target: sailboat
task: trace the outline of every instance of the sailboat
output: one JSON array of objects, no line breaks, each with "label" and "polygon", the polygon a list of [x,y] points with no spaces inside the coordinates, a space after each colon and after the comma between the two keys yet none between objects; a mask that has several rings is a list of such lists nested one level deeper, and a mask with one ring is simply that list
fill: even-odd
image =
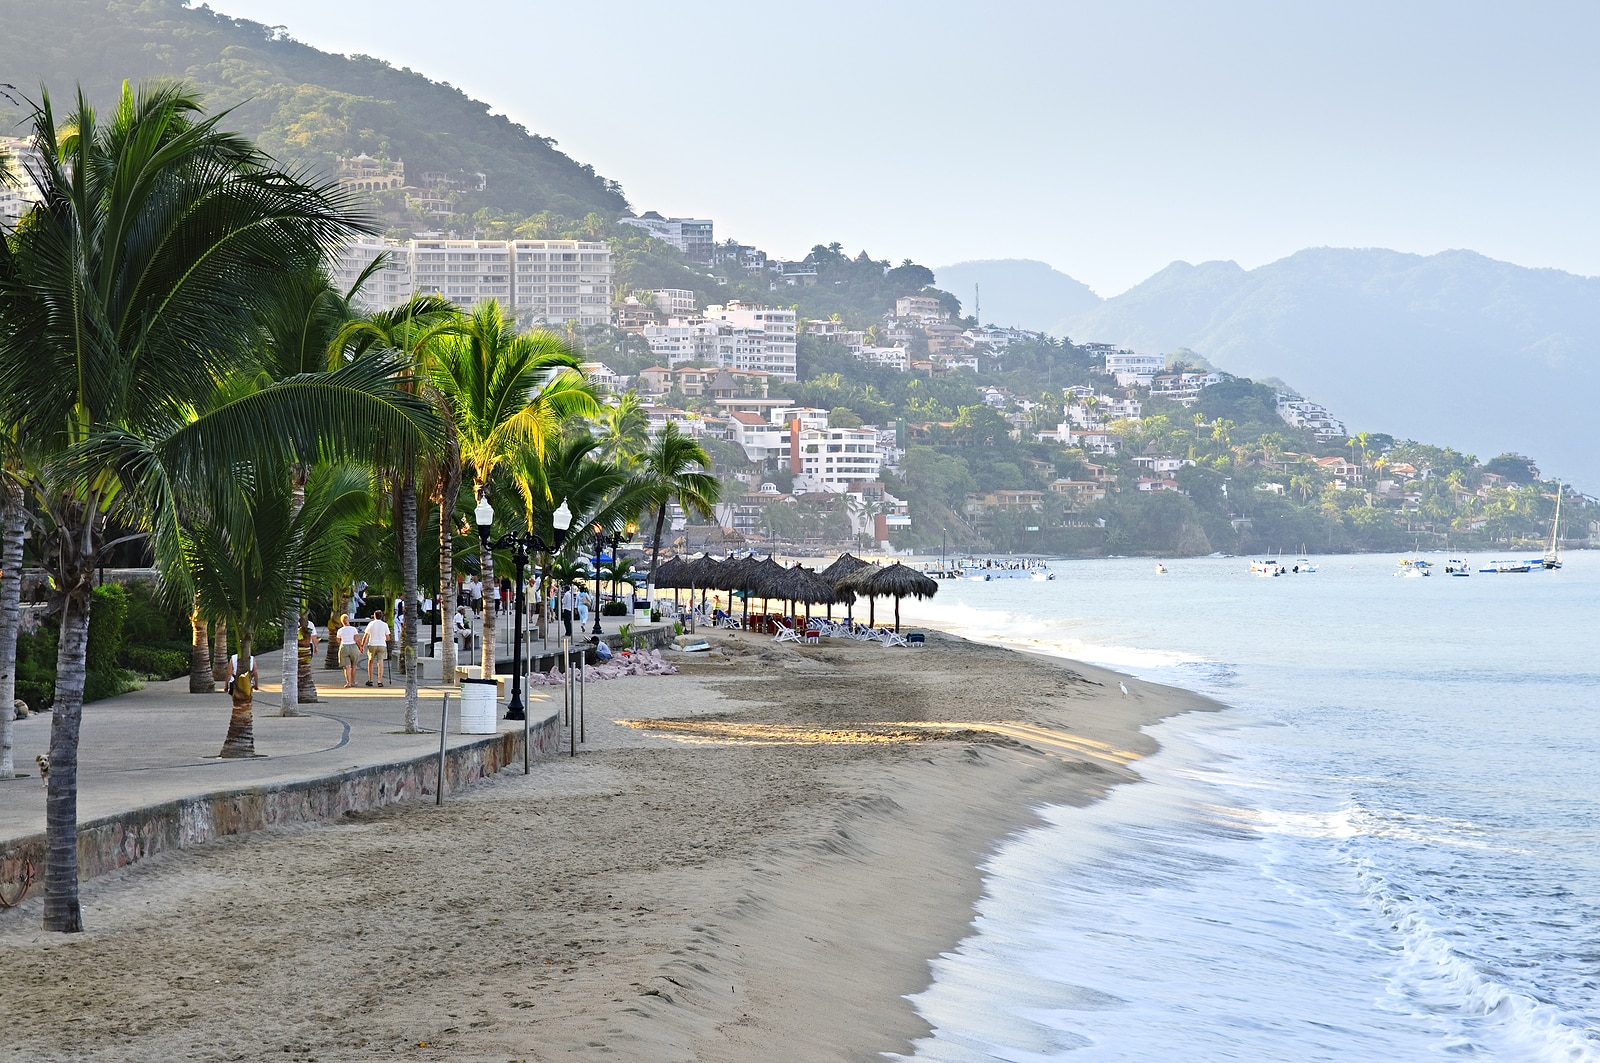
[{"label": "sailboat", "polygon": [[1550,545],[1542,560],[1543,568],[1547,570],[1561,569],[1562,565],[1558,551],[1558,533],[1560,513],[1562,486],[1558,480],[1555,514],[1553,521]]}]

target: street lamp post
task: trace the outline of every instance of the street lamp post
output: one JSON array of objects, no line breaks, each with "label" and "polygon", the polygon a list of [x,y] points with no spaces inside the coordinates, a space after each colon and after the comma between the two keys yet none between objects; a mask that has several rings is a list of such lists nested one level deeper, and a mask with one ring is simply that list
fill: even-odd
[{"label": "street lamp post", "polygon": [[491,541],[494,510],[485,495],[474,509],[482,550],[512,550],[516,573],[516,588],[512,690],[505,718],[509,720],[522,720],[526,719],[521,690],[522,672],[522,619],[525,606],[524,585],[524,569],[531,550],[548,553],[561,548],[572,520],[572,513],[565,500],[552,515],[554,546],[548,545],[537,534],[509,532]]},{"label": "street lamp post", "polygon": [[[601,588],[600,561],[602,549],[605,542],[606,536],[600,525],[595,525],[593,529],[594,547],[594,623],[591,635],[598,637],[602,635],[601,612]],[[612,555],[614,565],[616,554],[614,548]]]}]

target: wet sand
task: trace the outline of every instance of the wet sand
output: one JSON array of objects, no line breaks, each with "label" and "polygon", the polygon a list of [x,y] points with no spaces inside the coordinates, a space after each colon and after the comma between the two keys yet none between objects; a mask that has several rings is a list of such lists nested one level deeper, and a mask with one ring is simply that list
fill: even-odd
[{"label": "wet sand", "polygon": [[905,997],[928,985],[928,961],[965,936],[982,883],[979,864],[1043,804],[1087,803],[1134,773],[1155,745],[1140,728],[1175,713],[1216,707],[1193,694],[1129,680],[1125,697],[1113,672],[931,634],[922,651],[824,639],[820,646],[776,645],[764,636],[715,631],[712,654],[676,656],[681,675],[594,683],[588,691],[587,744],[577,757],[538,761],[530,777],[513,770],[435,805],[405,804],[319,826],[263,832],[156,858],[84,886],[86,933],[70,937],[40,932],[38,900],[0,915],[0,983],[6,998],[5,1052],[33,1060],[525,1060],[586,1059],[750,1061],[873,1060],[928,1032]]}]

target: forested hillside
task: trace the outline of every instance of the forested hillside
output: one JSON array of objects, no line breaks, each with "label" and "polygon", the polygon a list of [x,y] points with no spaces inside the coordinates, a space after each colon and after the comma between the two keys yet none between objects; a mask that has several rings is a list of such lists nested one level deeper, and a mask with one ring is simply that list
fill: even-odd
[{"label": "forested hillside", "polygon": [[[337,155],[362,153],[405,161],[408,175],[428,171],[464,178],[475,201],[463,205],[530,214],[548,210],[574,219],[595,212],[612,216],[627,206],[619,186],[562,153],[550,142],[452,87],[374,58],[331,55],[277,34],[267,27],[170,0],[0,0],[0,78],[35,98],[42,81],[60,98],[81,84],[91,99],[107,106],[124,78],[182,77],[207,94],[210,108],[235,107],[228,123],[289,164],[329,171]],[[22,111],[0,98],[0,120],[9,134]],[[482,192],[476,190],[476,174],[486,175]]]}]

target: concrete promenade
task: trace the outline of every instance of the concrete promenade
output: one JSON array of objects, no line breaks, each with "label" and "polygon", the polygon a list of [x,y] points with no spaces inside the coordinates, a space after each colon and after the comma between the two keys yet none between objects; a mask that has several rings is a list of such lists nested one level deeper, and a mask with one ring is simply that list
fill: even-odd
[{"label": "concrete promenade", "polygon": [[[255,737],[258,759],[215,760],[226,734],[231,704],[227,693],[190,694],[187,678],[146,685],[144,689],[84,706],[80,747],[79,822],[218,791],[253,787],[276,788],[438,753],[440,709],[447,688],[451,693],[451,722],[446,744],[451,748],[483,741],[483,736],[459,735],[456,690],[439,682],[437,670],[421,686],[420,723],[432,733],[404,734],[404,677],[390,673],[386,687],[344,689],[341,671],[315,671],[320,701],[300,707],[304,717],[278,717],[281,651],[256,655],[263,688],[255,696]],[[0,782],[0,846],[43,831],[45,792],[33,757],[48,751],[51,713],[41,713],[15,723],[17,769],[29,777]],[[561,688],[542,687],[523,694],[532,720],[538,721],[561,709]],[[501,721],[501,730],[520,730],[520,725]]]}]

